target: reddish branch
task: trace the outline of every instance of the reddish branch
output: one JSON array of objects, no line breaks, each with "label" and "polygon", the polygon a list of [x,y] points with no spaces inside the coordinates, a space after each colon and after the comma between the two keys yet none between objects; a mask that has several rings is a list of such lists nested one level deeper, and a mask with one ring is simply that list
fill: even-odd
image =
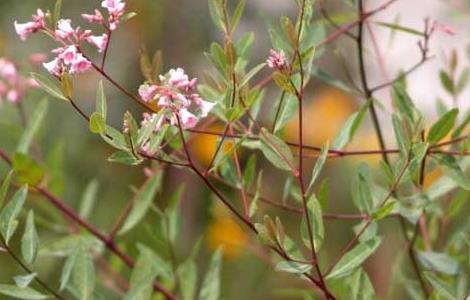
[{"label": "reddish branch", "polygon": [[[103,243],[107,249],[113,253],[127,265],[131,269],[135,267],[135,261],[120,249],[119,249],[112,238],[102,232],[92,224],[87,221],[71,208],[66,205],[65,202],[60,199],[43,187],[36,186],[31,188],[42,195],[65,216],[71,219]],[[154,290],[165,296],[169,300],[178,300],[178,298],[170,292],[158,282],[153,283]],[[11,164],[11,159],[4,151],[0,149],[0,156],[6,163]]]}]

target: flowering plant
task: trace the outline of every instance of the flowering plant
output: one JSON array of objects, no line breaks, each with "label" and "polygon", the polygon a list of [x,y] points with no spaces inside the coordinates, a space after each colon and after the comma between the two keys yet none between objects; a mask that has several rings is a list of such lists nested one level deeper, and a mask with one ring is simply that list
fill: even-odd
[{"label": "flowering plant", "polygon": [[[379,274],[389,279],[390,299],[470,299],[469,253],[470,239],[465,211],[470,183],[467,177],[469,114],[459,117],[458,100],[468,83],[469,69],[458,72],[458,55],[453,51],[447,68],[440,71],[439,78],[454,107],[438,102],[439,118],[428,129],[425,115],[407,91],[407,77],[431,59],[430,40],[434,34],[455,35],[453,28],[436,21],[425,20],[423,31],[385,22],[371,22],[372,18],[393,5],[398,0],[389,0],[368,11],[363,0],[355,0],[354,20],[339,25],[322,1],[296,0],[297,20],[282,16],[280,24],[268,21],[272,48],[257,65],[250,67],[250,50],[255,42],[253,32],[235,38],[247,0],[238,0],[233,10],[227,0],[209,0],[210,18],[223,35],[223,41],[213,43],[206,55],[212,66],[201,82],[189,76],[182,67],[162,72],[162,53],[157,51],[152,58],[143,50],[140,61],[144,83],[132,88],[117,81],[106,68],[113,32],[136,15],[123,0],[103,0],[93,13],[80,15],[84,21],[99,28],[100,32],[73,26],[72,20],[61,18],[62,1],[58,0],[53,12],[37,9],[30,22],[13,24],[17,34],[25,42],[33,35],[44,34],[55,42],[52,60],[35,57],[47,73],[35,70],[30,79],[19,73],[17,64],[5,58],[0,59],[0,98],[15,104],[24,113],[21,103],[30,89],[39,87],[51,97],[64,101],[113,152],[107,160],[144,171],[145,179],[106,231],[89,220],[98,190],[96,182],[88,184],[79,212],[63,200],[56,189],[57,171],[42,154],[38,132],[47,112],[48,100],[39,101],[29,119],[23,116],[24,127],[13,154],[0,147],[0,156],[7,166],[0,193],[0,247],[21,267],[22,273],[14,278],[16,284],[0,284],[0,294],[21,299],[195,299],[204,300],[221,299],[225,293],[221,272],[222,261],[252,250],[274,270],[300,279],[287,284],[275,282],[302,299],[374,299],[387,297],[368,262],[389,248],[405,254],[386,257],[388,267]],[[208,243],[214,248],[203,279],[197,258],[203,256],[198,242],[182,255],[175,254],[175,246],[181,243],[183,214],[180,188],[174,194],[164,180],[172,168],[195,175],[219,205],[214,209],[216,218],[207,234]],[[420,59],[416,64],[374,86],[368,75],[365,29],[376,46],[371,24],[397,33],[418,36]],[[308,145],[306,131],[317,121],[306,117],[311,86],[319,80],[361,100],[362,106],[347,118],[336,135],[321,145]],[[74,83],[82,79],[80,75],[96,72],[123,96],[141,109],[137,118],[128,110],[116,127],[108,110],[107,87],[103,81],[96,82],[96,107],[90,115],[81,108]],[[335,78],[316,64],[325,47],[343,36],[353,41],[358,65],[358,85],[353,78],[346,82]],[[326,167],[330,160],[371,156],[381,157],[380,163],[368,164],[363,160],[355,169],[348,195],[352,206],[329,195]],[[367,121],[373,129],[379,148],[352,150],[347,148]],[[38,257],[64,257],[57,282],[44,281]],[[25,202],[36,196],[46,200],[62,217],[59,225],[47,219],[49,211]],[[336,243],[329,221],[357,222],[354,228],[347,224],[344,229],[353,236]],[[202,136],[215,137],[213,149],[201,151],[208,159],[197,157],[196,140]],[[328,204],[337,202],[354,213],[330,212]],[[392,101],[389,108],[380,102],[378,93],[385,90]],[[398,239],[385,229],[389,221],[404,238]],[[49,233],[50,241],[41,247],[37,226],[41,221],[41,239]],[[85,50],[90,44],[100,56],[99,63]],[[25,224],[21,240],[14,239],[19,224]],[[286,132],[293,123],[295,139],[286,139]],[[379,63],[384,61],[378,46],[374,50]],[[27,205],[32,207],[23,223],[22,213]],[[269,182],[282,183],[281,189],[274,185],[267,188]],[[147,230],[143,238],[130,235]],[[268,290],[260,298],[274,298]],[[171,200],[155,202],[156,195]],[[436,171],[438,179],[428,182]],[[306,160],[315,157],[313,165]]]}]

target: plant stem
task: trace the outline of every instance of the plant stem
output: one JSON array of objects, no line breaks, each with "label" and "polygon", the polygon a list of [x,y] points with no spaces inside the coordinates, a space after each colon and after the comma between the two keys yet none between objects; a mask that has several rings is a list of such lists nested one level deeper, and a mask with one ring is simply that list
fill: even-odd
[{"label": "plant stem", "polygon": [[[25,272],[29,274],[33,274],[34,273],[11,249],[6,242],[2,235],[0,233],[0,240],[2,248],[4,248],[9,254],[12,258]],[[50,287],[37,276],[33,280],[39,284],[39,285],[56,298],[60,300],[66,300],[60,294]]]}]

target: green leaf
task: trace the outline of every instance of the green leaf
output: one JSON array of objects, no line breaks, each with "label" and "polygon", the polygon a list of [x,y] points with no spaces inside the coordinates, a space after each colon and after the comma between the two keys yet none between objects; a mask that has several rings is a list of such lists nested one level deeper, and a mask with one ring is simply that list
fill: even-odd
[{"label": "green leaf", "polygon": [[2,208],[3,204],[6,199],[10,185],[14,172],[12,169],[3,180],[2,185],[0,188],[0,209]]},{"label": "green leaf", "polygon": [[68,102],[69,100],[62,92],[60,88],[52,81],[47,77],[43,75],[36,73],[30,73],[33,78],[40,86],[45,92],[52,96],[61,100],[64,100]]},{"label": "green leaf", "polygon": [[89,123],[89,128],[91,132],[97,134],[101,134],[105,133],[106,129],[106,125],[105,120],[102,115],[96,112],[95,112],[91,115]]},{"label": "green leaf", "polygon": [[292,170],[293,166],[293,156],[291,151],[288,145],[281,139],[271,134],[265,129],[263,127],[261,137],[261,150],[267,159],[275,166],[283,170]]},{"label": "green leaf", "polygon": [[106,122],[107,116],[107,103],[106,96],[104,90],[103,83],[100,79],[98,86],[96,97],[96,112],[100,115],[101,115],[104,121],[105,122]]},{"label": "green leaf", "polygon": [[424,273],[425,278],[432,286],[437,292],[437,293],[443,297],[448,300],[456,300],[458,299],[451,290],[446,283],[443,282],[435,276],[429,273]]},{"label": "green leaf", "polygon": [[239,86],[239,90],[240,89],[249,83],[250,80],[260,71],[265,67],[266,63],[262,63],[256,66],[244,76]]},{"label": "green leaf", "polygon": [[31,282],[37,277],[37,273],[29,273],[31,274],[15,276],[13,279],[14,279],[16,285],[21,288],[25,288],[30,285]]},{"label": "green leaf", "polygon": [[346,146],[350,142],[354,136],[357,130],[361,124],[367,112],[370,103],[367,103],[362,106],[360,110],[349,117],[347,121],[344,123],[340,132],[334,141],[333,146],[334,149],[339,150]]},{"label": "green leaf", "polygon": [[91,249],[97,252],[101,251],[103,243],[93,236],[89,235],[69,235],[63,237],[46,242],[42,244],[39,250],[41,255],[59,257],[64,257],[69,256],[72,252],[77,250],[81,248]]},{"label": "green leaf", "polygon": [[108,159],[108,161],[113,162],[120,163],[126,165],[136,165],[141,164],[143,160],[140,158],[135,156],[133,153],[125,151],[120,151],[113,153]]},{"label": "green leaf", "polygon": [[197,284],[197,266],[193,260],[188,260],[182,264],[178,267],[177,272],[179,279],[181,292],[182,296],[182,300],[193,300],[195,297],[196,288]]},{"label": "green leaf", "polygon": [[382,207],[380,208],[372,214],[373,219],[376,221],[382,220],[383,219],[390,215],[393,211],[395,207],[396,203],[395,201],[390,201]]},{"label": "green leaf", "polygon": [[73,96],[73,79],[71,75],[67,73],[63,73],[60,79],[62,94],[69,98],[72,98]]},{"label": "green leaf", "polygon": [[314,77],[316,77],[327,84],[328,84],[333,87],[335,87],[339,89],[349,93],[351,92],[351,88],[350,88],[343,82],[337,79],[330,74],[323,70],[317,67],[313,67],[311,72]]},{"label": "green leaf", "polygon": [[256,172],[256,168],[257,156],[253,153],[248,159],[244,168],[243,181],[243,185],[247,190],[252,186],[253,182],[252,182],[255,176]]},{"label": "green leaf", "polygon": [[293,95],[295,95],[296,91],[296,90],[291,81],[288,75],[285,74],[277,71],[273,75],[273,80],[278,87],[283,91]]},{"label": "green leaf", "polygon": [[329,146],[330,145],[326,144],[322,147],[321,153],[317,160],[313,169],[311,178],[306,194],[310,194],[312,188],[317,179],[321,172],[328,157],[329,150]]},{"label": "green leaf", "polygon": [[460,268],[458,262],[444,253],[440,253],[428,251],[426,252],[418,251],[418,258],[423,267],[431,271],[435,271],[443,274],[450,275],[454,275],[458,274]]},{"label": "green leaf", "polygon": [[452,139],[454,139],[460,136],[470,122],[470,111],[467,111],[467,112],[461,124],[456,128],[452,134]]},{"label": "green leaf", "polygon": [[277,110],[279,109],[278,117],[277,121],[275,125],[274,132],[276,134],[280,133],[281,131],[292,118],[298,110],[298,100],[294,96],[287,94],[284,91],[281,96],[280,103],[274,106],[276,113],[277,115]]},{"label": "green leaf", "polygon": [[8,202],[0,213],[0,232],[7,244],[14,233],[17,227],[18,223],[17,218],[19,215],[27,197],[28,191],[28,186],[23,186],[13,195],[12,199]]},{"label": "green leaf", "polygon": [[398,145],[402,154],[407,155],[407,154],[409,150],[409,143],[408,139],[405,134],[405,129],[404,131],[403,125],[399,117],[395,114],[393,114],[392,118],[392,122],[395,135],[397,142]]},{"label": "green leaf", "polygon": [[217,25],[220,29],[224,29],[224,25],[223,10],[223,5],[221,0],[209,0],[209,9],[211,17],[215,25]]},{"label": "green leaf", "polygon": [[203,281],[202,286],[200,290],[198,300],[218,300],[220,296],[220,284],[221,286],[220,278],[222,258],[222,252],[219,248],[213,255],[211,259],[210,265],[208,270]]},{"label": "green leaf", "polygon": [[368,240],[360,243],[355,247],[344,255],[329,274],[325,277],[328,279],[339,278],[349,275],[352,271],[358,267],[372,254],[373,254],[380,244],[382,239],[378,237],[373,238]]},{"label": "green leaf", "polygon": [[397,108],[401,115],[403,115],[407,119],[410,124],[414,124],[417,118],[416,113],[417,115],[417,109],[412,100],[408,94],[403,83],[398,82],[393,85],[392,94],[393,102]]},{"label": "green leaf", "polygon": [[72,279],[73,285],[77,291],[79,296],[79,299],[84,300],[91,300],[93,293],[95,285],[95,272],[93,259],[90,253],[83,247],[81,247],[77,254],[72,273]]},{"label": "green leaf", "polygon": [[163,174],[160,170],[153,175],[135,197],[134,204],[132,209],[130,213],[119,232],[121,234],[125,233],[132,229],[135,226],[143,219],[151,205],[154,198],[162,183]]},{"label": "green leaf", "polygon": [[33,300],[37,300],[48,299],[49,297],[40,293],[33,289],[28,287],[24,288],[21,288],[15,285],[0,284],[0,294],[18,299]]},{"label": "green leaf", "polygon": [[250,203],[249,208],[249,216],[252,217],[254,216],[258,208],[258,202],[260,197],[262,185],[262,179],[263,171],[261,170],[258,174],[256,183],[256,187],[255,194]]},{"label": "green leaf", "polygon": [[308,273],[312,269],[312,265],[311,264],[307,264],[289,261],[282,261],[277,264],[275,268],[276,271],[298,274]]},{"label": "green leaf", "polygon": [[26,263],[30,265],[34,263],[37,256],[39,245],[39,239],[34,220],[34,214],[32,210],[28,214],[24,233],[21,242],[21,247],[22,255]]},{"label": "green leaf", "polygon": [[302,220],[301,229],[302,238],[306,246],[310,248],[310,240],[307,226],[311,226],[311,229],[313,234],[315,250],[318,251],[320,250],[323,243],[325,233],[323,221],[323,217],[321,205],[315,195],[313,195],[308,199],[307,206],[311,223],[312,224],[308,224],[305,216]]},{"label": "green leaf", "polygon": [[435,158],[443,169],[445,175],[451,179],[458,185],[462,188],[466,190],[470,190],[470,184],[469,180],[467,176],[460,166],[455,157],[446,155],[433,155],[433,158]]},{"label": "green leaf", "polygon": [[62,290],[66,287],[70,280],[76,261],[80,248],[78,247],[74,249],[73,249],[71,253],[70,253],[65,261],[64,265],[62,269],[60,280],[60,290]]},{"label": "green leaf", "polygon": [[376,22],[376,24],[393,30],[394,31],[400,31],[406,33],[415,35],[419,36],[424,37],[424,33],[409,27],[401,26],[397,24],[382,22]]},{"label": "green leaf", "polygon": [[150,299],[152,295],[152,284],[158,274],[158,270],[152,262],[153,261],[154,255],[152,251],[146,247],[141,246],[139,249],[140,253],[136,263],[136,265],[133,269],[130,280],[130,288],[128,292],[124,298],[124,300],[141,300]]},{"label": "green leaf", "polygon": [[17,145],[16,151],[19,153],[27,153],[34,137],[38,131],[44,119],[47,112],[48,102],[46,98],[38,104],[33,112],[29,121]]},{"label": "green leaf", "polygon": [[87,185],[82,198],[79,210],[79,215],[85,219],[87,219],[90,215],[96,201],[99,184],[99,182],[95,179],[90,182]]},{"label": "green leaf", "polygon": [[39,184],[42,180],[45,174],[44,170],[34,159],[29,156],[20,153],[16,153],[13,157],[12,162],[13,167],[21,183],[28,184],[34,186]]},{"label": "green leaf", "polygon": [[373,211],[374,203],[370,187],[371,181],[370,171],[367,164],[363,163],[358,167],[357,175],[353,183],[352,190],[352,194],[354,203],[358,209],[362,212],[370,213]]},{"label": "green leaf", "polygon": [[348,279],[348,283],[350,286],[351,291],[350,300],[368,300],[375,299],[375,293],[374,288],[366,272],[361,269],[359,269],[351,275]]},{"label": "green leaf", "polygon": [[242,15],[246,5],[246,0],[240,0],[234,12],[232,19],[231,25],[232,29],[232,33],[236,31],[236,27],[237,28]]},{"label": "green leaf", "polygon": [[54,7],[53,18],[53,23],[56,24],[58,24],[57,23],[61,17],[62,5],[62,0],[57,0]]},{"label": "green leaf", "polygon": [[443,115],[431,128],[428,135],[427,140],[431,145],[435,144],[441,140],[453,129],[459,111],[456,107]]},{"label": "green leaf", "polygon": [[442,86],[444,87],[446,91],[452,95],[456,94],[455,93],[455,85],[453,81],[447,72],[443,71],[440,71],[439,75]]}]

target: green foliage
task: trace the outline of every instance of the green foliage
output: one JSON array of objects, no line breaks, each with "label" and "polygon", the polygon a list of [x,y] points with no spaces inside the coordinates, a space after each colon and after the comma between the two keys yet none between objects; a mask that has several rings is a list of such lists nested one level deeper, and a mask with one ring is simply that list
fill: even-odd
[{"label": "green foliage", "polygon": [[0,212],[0,234],[7,244],[17,229],[18,223],[17,219],[26,200],[28,193],[28,186],[23,186],[13,195],[11,199]]},{"label": "green foliage", "polygon": [[360,243],[355,247],[343,256],[331,272],[327,275],[327,279],[340,278],[346,276],[350,274],[357,268],[372,254],[373,254],[380,244],[382,239],[378,237],[373,238],[368,240]]}]

